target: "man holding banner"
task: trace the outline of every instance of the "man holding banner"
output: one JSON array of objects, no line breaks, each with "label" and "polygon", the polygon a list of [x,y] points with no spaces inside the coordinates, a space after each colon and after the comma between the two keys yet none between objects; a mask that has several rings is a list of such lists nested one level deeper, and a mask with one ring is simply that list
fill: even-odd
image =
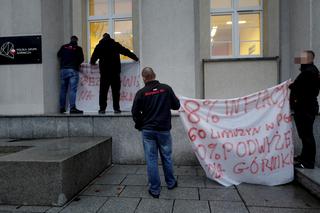
[{"label": "man holding banner", "polygon": [[145,87],[138,91],[135,97],[132,109],[132,115],[135,122],[135,128],[141,131],[142,130],[143,143],[145,154],[149,184],[149,194],[155,198],[159,198],[161,188],[160,185],[161,185],[158,168],[158,149],[160,153],[166,183],[169,190],[174,189],[178,185],[173,173],[173,166],[171,157],[172,149],[172,144],[170,131],[171,127],[171,110],[178,110],[180,107],[179,99],[175,95],[171,87],[167,85],[162,84],[155,80],[156,75],[151,67],[147,67],[142,70],[142,77],[145,84]]},{"label": "man holding banner", "polygon": [[319,75],[319,71],[313,63],[315,55],[313,51],[308,50],[303,52],[302,52],[300,57],[295,58],[295,64],[301,64],[300,70],[301,72],[295,80],[290,86],[291,91],[290,98],[290,106],[293,111],[293,115],[295,122],[298,134],[301,140],[303,145],[301,153],[299,156],[295,157],[295,167],[300,168],[314,169],[316,150],[316,146],[315,139],[313,133],[313,125],[315,118],[316,114],[318,114],[319,108],[317,97],[319,93],[320,83]]},{"label": "man holding banner", "polygon": [[90,64],[94,65],[99,58],[100,79],[99,102],[100,109],[99,112],[100,114],[104,114],[107,106],[107,96],[110,85],[112,90],[113,104],[113,108],[115,113],[121,113],[119,102],[120,100],[120,92],[121,84],[120,77],[121,67],[120,58],[120,54],[127,56],[136,61],[140,59],[128,49],[124,47],[119,43],[112,39],[108,33],[105,33],[99,43],[95,48],[90,61]]}]

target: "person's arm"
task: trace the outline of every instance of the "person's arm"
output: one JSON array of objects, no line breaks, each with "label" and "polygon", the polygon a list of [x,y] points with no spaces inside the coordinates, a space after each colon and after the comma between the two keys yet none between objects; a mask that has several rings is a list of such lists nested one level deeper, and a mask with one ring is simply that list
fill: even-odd
[{"label": "person's arm", "polygon": [[136,61],[139,61],[139,58],[133,53],[128,49],[123,46],[117,42],[116,41],[117,48],[120,54],[124,55]]},{"label": "person's arm", "polygon": [[135,128],[139,130],[141,130],[142,124],[143,124],[142,113],[142,101],[140,97],[140,93],[138,91],[136,95],[137,96],[135,96],[131,111],[132,112],[132,116],[135,123]]},{"label": "person's arm", "polygon": [[90,63],[91,65],[95,65],[97,60],[99,59],[100,47],[101,46],[97,45],[94,50],[90,60]]},{"label": "person's arm", "polygon": [[78,60],[78,64],[80,67],[81,63],[85,62],[84,61],[84,56],[83,51],[81,47],[79,47],[78,50],[78,58],[77,56]]},{"label": "person's arm", "polygon": [[176,96],[171,87],[170,89],[170,93],[171,105],[171,109],[174,110],[178,110],[180,107],[180,102],[178,98]]}]

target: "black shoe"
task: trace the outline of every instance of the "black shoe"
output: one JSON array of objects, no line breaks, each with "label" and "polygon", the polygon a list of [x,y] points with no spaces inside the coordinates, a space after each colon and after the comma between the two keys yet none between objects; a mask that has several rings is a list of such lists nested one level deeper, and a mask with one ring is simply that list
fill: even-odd
[{"label": "black shoe", "polygon": [[78,108],[71,108],[70,110],[70,114],[83,114],[83,111],[81,110],[76,109]]},{"label": "black shoe", "polygon": [[116,114],[120,114],[121,112],[121,110],[114,110],[115,115]]},{"label": "black shoe", "polygon": [[171,190],[177,187],[178,187],[178,185],[177,180],[174,185],[171,187],[167,187],[169,191],[170,190]]},{"label": "black shoe", "polygon": [[149,190],[148,189],[149,194],[154,198],[159,198],[160,195],[156,195],[154,194]]},{"label": "black shoe", "polygon": [[314,165],[310,164],[300,163],[295,163],[294,166],[295,168],[310,169],[314,169]]},{"label": "black shoe", "polygon": [[98,112],[100,114],[105,114],[105,110],[100,109]]},{"label": "black shoe", "polygon": [[60,108],[60,113],[65,113],[66,112],[65,108]]}]

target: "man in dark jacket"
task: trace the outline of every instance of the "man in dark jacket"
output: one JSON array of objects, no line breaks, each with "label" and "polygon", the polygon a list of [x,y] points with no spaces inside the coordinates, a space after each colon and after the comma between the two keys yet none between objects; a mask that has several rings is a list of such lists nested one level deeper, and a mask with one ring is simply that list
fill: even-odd
[{"label": "man in dark jacket", "polygon": [[171,127],[171,110],[177,110],[180,108],[180,104],[171,87],[167,85],[159,83],[155,78],[156,76],[152,69],[153,68],[145,67],[142,72],[142,77],[145,84],[145,87],[139,90],[136,94],[132,108],[132,115],[135,123],[135,127],[142,132],[143,141],[149,184],[149,193],[153,198],[158,198],[160,194],[160,186],[161,184],[158,169],[158,150],[159,150],[166,182],[169,190],[177,187],[177,182],[173,173],[173,166],[171,158],[172,148],[172,144],[170,131]]},{"label": "man in dark jacket", "polygon": [[79,39],[75,36],[72,36],[70,43],[63,45],[58,52],[57,55],[60,60],[61,73],[60,74],[61,79],[60,102],[60,113],[66,112],[65,106],[66,104],[66,97],[69,85],[70,85],[69,103],[70,107],[70,113],[83,113],[83,111],[77,109],[75,104],[76,100],[76,96],[79,79],[79,71],[81,63],[84,61],[84,57],[82,49],[77,43]]},{"label": "man in dark jacket", "polygon": [[121,84],[120,77],[121,67],[120,58],[120,54],[127,56],[136,61],[139,60],[137,56],[128,49],[124,47],[113,39],[111,38],[109,34],[105,33],[99,43],[95,48],[90,61],[93,66],[99,58],[100,79],[99,102],[100,109],[98,113],[104,114],[107,106],[107,99],[108,91],[111,84],[113,103],[113,108],[115,113],[120,113],[120,107],[119,103],[120,99],[120,90]]},{"label": "man in dark jacket", "polygon": [[295,158],[295,167],[313,169],[315,164],[316,148],[315,139],[313,133],[313,125],[315,117],[318,113],[319,109],[317,98],[319,91],[320,85],[319,72],[317,68],[313,63],[315,55],[313,51],[308,50],[303,52],[300,57],[294,59],[296,64],[301,64],[300,72],[301,72],[295,80],[289,87],[291,89],[290,100],[290,104],[293,114],[297,130],[299,136],[302,141],[302,151],[300,155]]}]

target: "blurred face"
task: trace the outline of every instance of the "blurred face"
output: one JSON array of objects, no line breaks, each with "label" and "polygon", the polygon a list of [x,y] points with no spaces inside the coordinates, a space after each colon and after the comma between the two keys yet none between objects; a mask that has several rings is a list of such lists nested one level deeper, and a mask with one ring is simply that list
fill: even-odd
[{"label": "blurred face", "polygon": [[297,64],[309,64],[313,62],[313,58],[312,54],[306,52],[302,52],[299,57],[295,57],[294,59],[294,63]]}]

